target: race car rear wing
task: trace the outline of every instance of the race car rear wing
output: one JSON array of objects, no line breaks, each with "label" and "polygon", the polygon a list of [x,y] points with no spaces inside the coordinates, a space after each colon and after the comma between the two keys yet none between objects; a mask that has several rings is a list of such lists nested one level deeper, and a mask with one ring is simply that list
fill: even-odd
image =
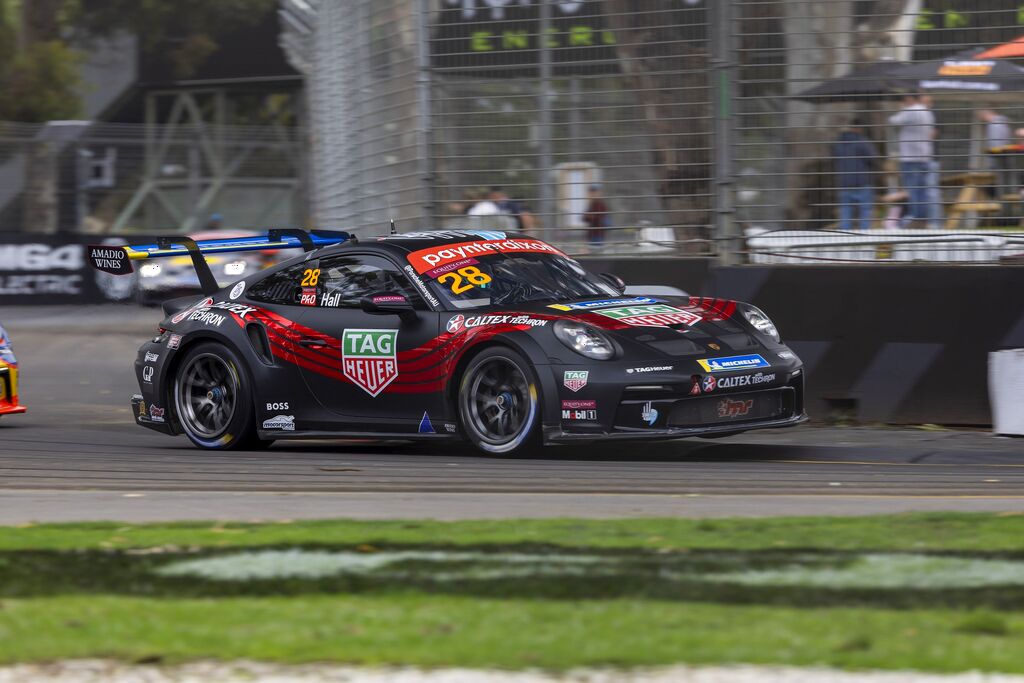
[{"label": "race car rear wing", "polygon": [[125,275],[133,272],[132,261],[186,255],[190,256],[204,294],[211,294],[220,289],[203,255],[210,254],[251,251],[270,251],[282,249],[300,248],[307,251],[356,239],[349,233],[340,231],[289,229],[272,229],[264,236],[241,237],[221,239],[196,240],[178,235],[157,237],[155,244],[121,246],[87,245],[90,265],[97,270],[118,275]]}]

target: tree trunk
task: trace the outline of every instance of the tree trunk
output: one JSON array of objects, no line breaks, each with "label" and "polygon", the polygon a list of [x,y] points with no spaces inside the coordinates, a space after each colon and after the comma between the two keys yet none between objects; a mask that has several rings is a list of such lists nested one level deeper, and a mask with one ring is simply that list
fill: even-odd
[{"label": "tree trunk", "polygon": [[37,139],[32,142],[27,153],[25,168],[24,201],[23,206],[22,231],[28,233],[55,233],[57,225],[57,169],[55,145],[52,141]]},{"label": "tree trunk", "polygon": [[[616,48],[626,87],[635,92],[638,104],[642,107],[652,145],[651,155],[660,177],[658,190],[668,222],[675,228],[677,239],[693,239],[706,236],[710,218],[711,176],[710,151],[710,99],[707,77],[708,57],[704,48],[706,32],[705,25],[680,26],[676,17],[679,3],[673,0],[604,0],[604,13],[616,40]],[[703,247],[694,244],[685,251],[698,251]]]}]

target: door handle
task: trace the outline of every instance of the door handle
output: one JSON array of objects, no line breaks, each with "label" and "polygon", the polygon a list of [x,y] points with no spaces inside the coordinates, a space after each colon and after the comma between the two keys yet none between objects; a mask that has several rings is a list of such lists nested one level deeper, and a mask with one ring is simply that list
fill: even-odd
[{"label": "door handle", "polygon": [[299,344],[304,347],[315,348],[322,348],[327,346],[327,342],[323,339],[319,338],[312,338],[307,337],[299,339]]}]

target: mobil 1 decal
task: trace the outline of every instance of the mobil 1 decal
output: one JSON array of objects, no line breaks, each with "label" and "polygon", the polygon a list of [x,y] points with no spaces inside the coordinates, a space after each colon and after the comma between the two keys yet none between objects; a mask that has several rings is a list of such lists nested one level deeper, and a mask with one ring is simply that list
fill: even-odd
[{"label": "mobil 1 decal", "polygon": [[701,321],[702,316],[665,304],[652,304],[650,305],[626,306],[599,310],[595,312],[631,326],[647,326],[656,327],[681,324],[689,326]]},{"label": "mobil 1 decal", "polygon": [[396,359],[398,330],[366,329],[345,329],[342,338],[342,359],[343,375],[374,398],[399,376]]}]

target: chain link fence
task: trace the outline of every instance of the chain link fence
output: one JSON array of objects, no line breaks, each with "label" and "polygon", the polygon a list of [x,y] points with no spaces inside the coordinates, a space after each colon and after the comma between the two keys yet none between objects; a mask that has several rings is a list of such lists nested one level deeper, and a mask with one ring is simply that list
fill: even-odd
[{"label": "chain link fence", "polygon": [[[369,235],[428,227],[526,230],[580,254],[716,256],[725,262],[786,263],[909,261],[1014,261],[1020,258],[1024,193],[1024,62],[1010,44],[995,58],[981,52],[1018,38],[1024,15],[1020,0],[342,0],[281,0],[281,42],[291,62],[306,78],[305,128],[229,127],[209,135],[209,126],[177,124],[163,145],[165,130],[91,127],[79,132],[0,128],[0,230],[47,225],[69,230],[193,228],[215,210],[233,225],[300,224],[350,228]],[[93,176],[112,164],[117,174],[111,187],[95,187]],[[57,219],[38,220],[49,210],[39,196],[56,205]],[[45,187],[46,177],[59,179],[56,191]]]}]

